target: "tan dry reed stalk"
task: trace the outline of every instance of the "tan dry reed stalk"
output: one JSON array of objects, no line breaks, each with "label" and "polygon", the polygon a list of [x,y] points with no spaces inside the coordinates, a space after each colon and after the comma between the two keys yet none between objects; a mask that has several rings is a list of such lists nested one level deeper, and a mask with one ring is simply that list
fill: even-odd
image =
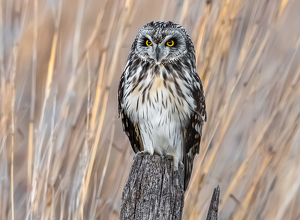
[{"label": "tan dry reed stalk", "polygon": [[50,61],[49,59],[48,70],[47,79],[46,83],[44,100],[43,101],[43,105],[41,113],[39,128],[40,131],[44,118],[44,114],[46,106],[47,101],[49,97],[51,89],[51,85],[53,76],[53,72],[54,68],[56,54],[57,44],[58,34],[58,30],[56,27],[55,32],[53,38],[51,50]]},{"label": "tan dry reed stalk", "polygon": [[[296,193],[299,188],[300,184],[300,175],[298,175],[298,177],[294,183],[292,184],[291,185],[290,189],[288,190],[287,195],[286,195],[283,203],[279,209],[279,211],[277,213],[275,220],[279,220],[284,218],[284,214],[286,210],[286,209],[293,197]],[[299,172],[299,164],[295,173]]]},{"label": "tan dry reed stalk", "polygon": [[101,178],[98,190],[98,194],[100,198],[103,183],[105,177],[108,164],[111,152],[113,141],[114,134],[115,130],[115,126],[113,123],[112,127],[110,139],[110,141],[107,154],[106,157],[105,163],[103,169]]},{"label": "tan dry reed stalk", "polygon": [[75,27],[75,31],[73,43],[72,61],[72,71],[74,75],[76,68],[78,62],[79,54],[79,45],[81,33],[81,28],[83,17],[84,10],[85,4],[85,0],[79,0],[77,13]]},{"label": "tan dry reed stalk", "polygon": [[46,207],[46,194],[48,190],[48,184],[50,169],[50,165],[52,157],[54,145],[54,136],[54,132],[55,116],[56,104],[57,94],[55,94],[53,102],[52,113],[51,121],[51,125],[49,141],[48,155],[47,162],[46,175],[43,197],[43,206],[45,207],[42,207],[43,212],[42,213],[42,219],[44,219],[44,211]]},{"label": "tan dry reed stalk", "polygon": [[241,207],[235,216],[234,219],[235,220],[243,219],[246,209],[248,206],[253,195],[255,188],[256,188],[259,181],[262,175],[265,170],[266,166],[268,165],[271,158],[271,155],[268,154],[265,156],[260,169],[257,175],[253,181],[247,195],[244,200],[241,206]]},{"label": "tan dry reed stalk", "polygon": [[28,152],[27,183],[27,188],[28,192],[30,191],[32,174],[32,154],[34,135],[34,125],[35,109],[36,89],[36,77],[37,57],[37,45],[38,25],[38,1],[34,0],[34,18],[33,39],[33,46],[32,51],[33,49],[32,66],[32,70],[31,91],[31,95],[30,116],[29,130],[28,141]]},{"label": "tan dry reed stalk", "polygon": [[94,104],[92,113],[91,122],[91,131],[92,133],[95,129],[96,122],[96,118],[100,101],[100,98],[102,94],[103,88],[102,83],[103,85],[103,80],[104,70],[106,58],[107,50],[103,51],[101,58],[101,62],[99,70],[97,86],[96,95],[94,100]]},{"label": "tan dry reed stalk", "polygon": [[2,85],[3,81],[3,78],[2,78],[5,71],[4,64],[4,60],[3,62],[4,56],[4,50],[3,46],[4,48],[3,41],[3,22],[2,15],[3,17],[2,8],[2,1],[0,1],[0,34],[1,32],[0,37],[0,86],[2,89],[3,83]]},{"label": "tan dry reed stalk", "polygon": [[126,37],[127,37],[129,31],[131,26],[134,21],[134,18],[136,18],[136,15],[140,6],[142,2],[142,0],[134,0],[136,1],[130,0],[128,4],[128,8],[130,9],[130,13],[129,11],[128,16],[129,16],[125,24],[125,26],[124,28],[122,42],[124,42]]},{"label": "tan dry reed stalk", "polygon": [[[86,59],[88,74],[88,85],[87,100],[88,100],[87,104],[87,108],[86,117],[87,117],[86,128],[85,140],[83,152],[84,156],[83,157],[87,158],[87,154],[89,146],[90,138],[90,122],[90,110],[91,82],[90,60],[89,57],[89,53],[88,49],[86,55]],[[80,219],[84,220],[84,208],[83,195],[85,195],[86,194],[84,186],[85,184],[85,179],[87,168],[87,166],[85,166],[82,177],[82,182],[80,190],[82,192],[79,196],[81,197],[80,210]]]},{"label": "tan dry reed stalk", "polygon": [[199,31],[195,50],[196,54],[196,58],[198,58],[200,53],[200,50],[202,45],[202,41],[204,36],[205,30],[206,24],[207,26],[207,21],[211,8],[211,4],[209,3],[205,5],[205,8],[203,17],[202,17],[199,25],[200,27],[200,31]]},{"label": "tan dry reed stalk", "polygon": [[48,68],[46,84],[45,89],[45,94],[42,107],[41,113],[39,126],[39,130],[40,130],[44,119],[44,114],[46,106],[46,104],[50,94],[52,81],[54,68],[56,56],[57,44],[59,30],[60,18],[61,18],[62,2],[64,0],[60,0],[59,3],[58,11],[57,16],[55,22],[55,30],[52,42],[50,57],[48,64]]},{"label": "tan dry reed stalk", "polygon": [[98,80],[96,94],[93,107],[91,121],[91,132],[93,133],[95,129],[96,119],[97,114],[99,106],[100,100],[101,95],[102,97],[103,89],[103,85],[102,87],[103,81],[103,77],[105,65],[106,57],[107,53],[107,49],[109,40],[112,33],[112,29],[114,22],[113,18],[116,14],[117,10],[117,2],[115,1],[112,14],[108,28],[106,37],[104,43],[103,48],[105,49],[102,51],[101,58],[101,62],[99,70]]},{"label": "tan dry reed stalk", "polygon": [[100,25],[102,21],[104,14],[106,8],[108,4],[107,5],[107,0],[105,0],[104,7],[102,8],[98,14],[95,25],[93,29],[92,33],[89,39],[86,44],[85,48],[80,57],[78,61],[77,68],[78,69],[83,61],[85,56],[87,56],[87,52],[89,51],[97,36],[98,30],[99,32]]},{"label": "tan dry reed stalk", "polygon": [[[14,206],[14,153],[15,145],[14,147],[15,141],[15,89],[15,80],[17,64],[18,50],[19,49],[18,44],[22,35],[25,22],[27,13],[28,0],[24,3],[26,4],[25,14],[26,15],[22,17],[21,22],[21,26],[19,34],[13,48],[13,53],[12,58],[13,56],[13,61],[12,68],[10,76],[10,82],[12,85],[12,90],[11,111],[11,180],[10,184],[11,192],[11,216],[12,220],[14,220],[14,216],[15,211]],[[3,82],[4,78],[2,74],[4,74],[3,57],[2,41],[3,39],[1,37],[1,46],[0,44],[1,53],[1,89],[3,89],[4,84]],[[0,4],[1,18],[1,29],[2,27],[2,4]],[[2,90],[3,91],[2,95],[4,95],[4,91]]]},{"label": "tan dry reed stalk", "polygon": [[105,110],[107,106],[107,103],[109,92],[106,90],[104,94],[103,103],[103,105],[102,109],[100,113],[100,119],[96,135],[92,151],[92,153],[90,161],[86,179],[85,183],[83,199],[83,203],[85,203],[87,190],[88,190],[89,181],[90,179],[93,166],[93,165],[95,158],[98,144],[100,139],[100,135],[102,130],[105,113]]},{"label": "tan dry reed stalk", "polygon": [[278,15],[278,17],[281,17],[283,13],[284,9],[285,10],[287,3],[288,5],[289,0],[282,0],[281,3]]},{"label": "tan dry reed stalk", "polygon": [[12,128],[11,135],[11,208],[12,220],[14,220],[14,149],[15,131],[15,110],[14,112],[15,106],[15,76],[16,72],[17,54],[17,46],[15,46],[14,51],[14,61],[13,70],[11,74],[12,92],[13,96],[12,94],[11,111],[11,130]]}]

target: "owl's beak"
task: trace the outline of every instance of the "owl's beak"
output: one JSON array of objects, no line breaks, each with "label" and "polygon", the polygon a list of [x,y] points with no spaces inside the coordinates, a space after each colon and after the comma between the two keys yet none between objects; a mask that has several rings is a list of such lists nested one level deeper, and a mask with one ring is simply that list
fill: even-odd
[{"label": "owl's beak", "polygon": [[159,62],[160,62],[161,56],[161,52],[159,47],[157,45],[155,51],[156,57],[156,61]]}]

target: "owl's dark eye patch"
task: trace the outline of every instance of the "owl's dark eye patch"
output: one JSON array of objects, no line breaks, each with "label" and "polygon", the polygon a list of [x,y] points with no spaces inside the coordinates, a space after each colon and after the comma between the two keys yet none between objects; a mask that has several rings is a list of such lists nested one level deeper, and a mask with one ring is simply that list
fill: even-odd
[{"label": "owl's dark eye patch", "polygon": [[151,46],[152,46],[152,42],[147,38],[145,37],[142,42],[144,43],[142,45],[146,47]]},{"label": "owl's dark eye patch", "polygon": [[177,39],[176,38],[172,38],[170,39],[166,42],[166,46],[170,47],[174,47],[177,46]]}]

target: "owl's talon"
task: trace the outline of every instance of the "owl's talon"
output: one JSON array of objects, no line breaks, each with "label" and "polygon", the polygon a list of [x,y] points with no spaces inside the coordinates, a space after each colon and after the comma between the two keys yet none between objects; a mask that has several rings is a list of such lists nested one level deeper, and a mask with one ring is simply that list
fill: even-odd
[{"label": "owl's talon", "polygon": [[145,154],[153,155],[153,151],[152,153],[148,150],[144,150],[142,151],[139,152]]},{"label": "owl's talon", "polygon": [[174,167],[174,171],[178,170],[178,167],[181,166],[182,162],[174,155],[176,154],[168,154],[164,156],[168,158],[168,159],[172,159],[173,161],[174,166],[172,167]]}]

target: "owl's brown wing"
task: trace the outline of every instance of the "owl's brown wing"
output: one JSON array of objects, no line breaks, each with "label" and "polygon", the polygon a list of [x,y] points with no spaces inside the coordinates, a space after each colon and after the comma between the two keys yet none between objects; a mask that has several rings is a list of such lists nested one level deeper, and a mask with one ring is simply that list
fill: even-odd
[{"label": "owl's brown wing", "polygon": [[190,116],[190,120],[187,126],[183,128],[184,140],[184,145],[183,149],[184,149],[183,155],[184,171],[184,190],[186,190],[188,186],[192,172],[194,159],[195,155],[199,154],[200,144],[202,132],[202,126],[204,122],[205,122],[207,118],[206,113],[205,99],[202,84],[198,74],[194,78],[194,82],[198,82],[192,85],[192,93],[196,106],[196,107]]},{"label": "owl's brown wing", "polygon": [[143,150],[143,147],[140,132],[139,125],[132,122],[122,107],[122,103],[124,98],[124,96],[125,76],[124,71],[121,77],[118,88],[118,113],[122,120],[122,124],[123,130],[128,137],[130,141],[133,151],[136,153]]}]

